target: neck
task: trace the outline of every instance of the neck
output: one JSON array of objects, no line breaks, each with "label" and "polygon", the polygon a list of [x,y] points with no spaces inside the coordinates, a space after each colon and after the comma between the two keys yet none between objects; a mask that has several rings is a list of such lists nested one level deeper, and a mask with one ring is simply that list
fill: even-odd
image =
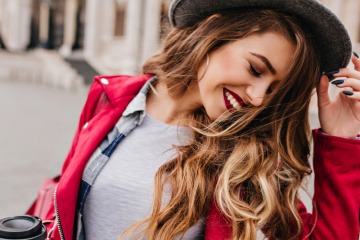
[{"label": "neck", "polygon": [[166,85],[162,82],[158,82],[155,87],[155,91],[151,91],[148,96],[146,102],[146,111],[154,118],[162,122],[173,125],[184,125],[184,121],[196,108],[200,106],[198,99],[198,92],[196,89],[197,86],[191,86],[183,95],[178,98],[173,98],[170,94]]}]

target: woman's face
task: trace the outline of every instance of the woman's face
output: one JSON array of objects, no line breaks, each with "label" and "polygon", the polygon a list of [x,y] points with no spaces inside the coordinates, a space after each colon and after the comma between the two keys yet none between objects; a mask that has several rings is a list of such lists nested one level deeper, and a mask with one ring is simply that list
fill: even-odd
[{"label": "woman's face", "polygon": [[287,71],[291,67],[294,47],[291,42],[279,34],[271,32],[260,34],[254,34],[247,37],[230,43],[211,53],[207,70],[206,68],[206,59],[198,72],[198,79],[199,97],[201,102],[210,118],[214,120],[228,110],[233,111],[247,105],[260,106],[266,97],[276,86],[279,82],[283,80]]}]

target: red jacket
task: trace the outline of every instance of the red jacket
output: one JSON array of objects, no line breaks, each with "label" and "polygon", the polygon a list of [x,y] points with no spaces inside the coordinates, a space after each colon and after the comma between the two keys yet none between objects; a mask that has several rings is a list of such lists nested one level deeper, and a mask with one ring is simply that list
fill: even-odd
[{"label": "red jacket", "polygon": [[[73,228],[79,184],[87,161],[103,139],[114,126],[122,114],[129,102],[133,99],[144,84],[152,76],[146,75],[133,77],[129,76],[96,76],[81,114],[78,128],[75,134],[71,148],[62,168],[61,178],[55,191],[55,200],[45,219],[51,220],[46,223],[50,237],[57,240],[64,239],[69,240],[73,238]],[[329,240],[333,239],[352,240],[358,239],[359,232],[360,182],[360,141],[329,136],[321,134],[318,130],[313,130],[315,147],[314,158],[315,182],[315,193],[314,200],[318,214],[307,214],[305,207],[301,204],[299,211],[304,223],[304,227],[301,239],[314,239]],[[210,209],[206,223],[205,240],[212,240],[228,239],[231,235],[231,226],[218,209],[214,203]],[[58,223],[54,223],[55,215],[59,218]],[[31,208],[27,214],[33,213]]]}]

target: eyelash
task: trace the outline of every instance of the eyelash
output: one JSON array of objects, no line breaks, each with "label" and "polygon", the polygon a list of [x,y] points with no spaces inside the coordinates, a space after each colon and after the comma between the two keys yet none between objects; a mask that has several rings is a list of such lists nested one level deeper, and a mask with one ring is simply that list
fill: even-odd
[{"label": "eyelash", "polygon": [[259,78],[260,76],[261,78],[261,73],[257,72],[254,67],[253,67],[251,63],[250,64],[250,71],[253,76],[254,74],[254,76]]}]

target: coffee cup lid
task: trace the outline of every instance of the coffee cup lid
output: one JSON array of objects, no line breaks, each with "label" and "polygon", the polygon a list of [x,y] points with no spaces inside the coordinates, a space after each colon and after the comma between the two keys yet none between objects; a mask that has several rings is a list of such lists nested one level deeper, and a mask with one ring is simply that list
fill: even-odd
[{"label": "coffee cup lid", "polygon": [[24,215],[18,215],[20,216],[10,217],[0,219],[0,240],[10,239],[33,240],[44,240],[46,237],[46,228],[42,224],[42,220],[36,216]]}]

